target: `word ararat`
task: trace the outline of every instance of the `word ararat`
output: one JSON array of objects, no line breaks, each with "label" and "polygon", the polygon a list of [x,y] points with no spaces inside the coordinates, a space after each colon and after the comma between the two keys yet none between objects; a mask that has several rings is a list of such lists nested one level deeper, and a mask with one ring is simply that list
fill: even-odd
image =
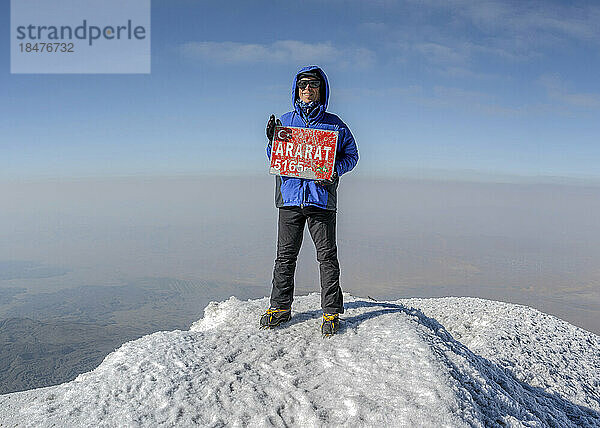
[{"label": "word ararat", "polygon": [[293,157],[314,160],[329,160],[329,155],[332,147],[326,146],[314,146],[310,144],[296,144],[289,142],[282,142],[276,142],[275,154],[280,156]]}]

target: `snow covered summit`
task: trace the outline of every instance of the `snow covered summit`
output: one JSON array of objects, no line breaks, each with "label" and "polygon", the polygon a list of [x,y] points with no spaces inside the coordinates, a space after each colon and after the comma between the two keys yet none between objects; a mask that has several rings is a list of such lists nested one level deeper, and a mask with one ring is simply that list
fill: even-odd
[{"label": "snow covered summit", "polygon": [[210,303],[203,318],[186,331],[159,332],[128,343],[106,357],[98,368],[62,385],[0,396],[0,426],[294,426],[500,427],[600,427],[600,337],[527,307],[471,298],[412,299],[389,302],[377,302],[346,295],[346,311],[339,335],[323,340],[320,335],[319,295],[313,294],[295,299],[292,320],[282,329],[258,330],[258,318],[268,304],[267,298],[244,302],[232,298],[222,303]]}]

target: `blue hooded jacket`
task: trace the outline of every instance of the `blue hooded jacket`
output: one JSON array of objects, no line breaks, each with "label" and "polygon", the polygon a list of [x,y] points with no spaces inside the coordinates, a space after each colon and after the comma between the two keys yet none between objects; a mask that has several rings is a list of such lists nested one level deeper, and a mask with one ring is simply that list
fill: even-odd
[{"label": "blue hooded jacket", "polygon": [[[338,141],[336,150],[335,169],[339,177],[353,169],[358,161],[358,150],[352,134],[346,124],[336,115],[326,112],[329,95],[329,85],[325,73],[317,66],[306,66],[299,70],[292,81],[292,105],[294,110],[283,114],[280,119],[283,126],[304,127],[338,131]],[[275,203],[278,208],[289,206],[298,206],[302,207],[309,205],[331,210],[337,210],[337,195],[338,179],[332,184],[324,186],[317,184],[315,180],[276,176]],[[315,71],[320,74],[324,84],[321,88],[321,98],[320,105],[311,111],[307,122],[303,117],[300,107],[295,103],[298,98],[296,82],[299,75],[308,71]],[[271,145],[270,142],[267,146],[267,157],[271,157]]]}]

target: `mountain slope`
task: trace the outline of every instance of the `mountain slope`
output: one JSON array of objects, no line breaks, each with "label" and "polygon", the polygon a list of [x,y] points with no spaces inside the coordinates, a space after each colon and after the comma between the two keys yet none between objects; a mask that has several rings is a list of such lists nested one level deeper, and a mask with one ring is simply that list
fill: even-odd
[{"label": "mountain slope", "polygon": [[204,317],[187,331],[159,332],[125,344],[107,357],[99,367],[69,383],[53,387],[0,396],[0,426],[160,426],[187,425],[216,426],[335,426],[344,425],[441,426],[454,427],[469,426],[600,427],[600,398],[598,388],[600,369],[600,337],[527,307],[470,298],[418,299],[378,302],[347,296],[342,333],[324,341],[320,336],[319,297],[315,294],[295,299],[293,320],[284,328],[270,331],[258,330],[257,319],[269,302],[265,299],[242,302],[234,298],[207,306]]}]

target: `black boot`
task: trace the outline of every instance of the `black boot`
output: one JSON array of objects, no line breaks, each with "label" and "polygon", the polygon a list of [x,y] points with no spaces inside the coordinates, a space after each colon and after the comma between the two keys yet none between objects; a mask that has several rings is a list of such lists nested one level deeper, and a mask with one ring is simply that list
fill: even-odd
[{"label": "black boot", "polygon": [[260,317],[260,324],[261,328],[270,328],[275,327],[291,319],[291,309],[284,309],[270,308]]},{"label": "black boot", "polygon": [[336,333],[339,329],[339,314],[333,314],[323,313],[323,321],[321,327],[321,331],[324,337],[326,336],[330,336]]}]

